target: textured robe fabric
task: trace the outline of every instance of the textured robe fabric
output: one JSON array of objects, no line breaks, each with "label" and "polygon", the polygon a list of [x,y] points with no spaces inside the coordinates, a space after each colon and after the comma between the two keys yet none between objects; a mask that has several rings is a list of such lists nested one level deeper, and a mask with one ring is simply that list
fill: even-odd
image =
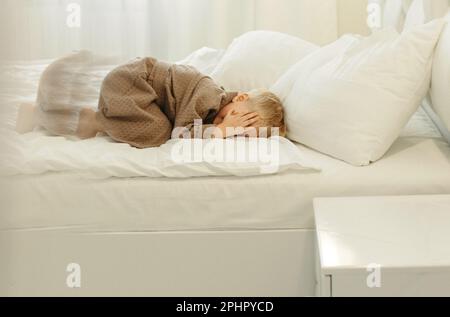
[{"label": "textured robe fabric", "polygon": [[117,141],[126,143],[139,148],[155,147],[163,144],[171,138],[172,130],[177,127],[186,127],[191,133],[194,128],[194,120],[202,119],[203,129],[210,127],[218,111],[230,102],[238,94],[234,92],[227,92],[216,84],[211,78],[197,71],[194,67],[167,63],[150,57],[138,59],[116,68],[105,77],[101,88],[97,116],[98,121],[109,136]]}]

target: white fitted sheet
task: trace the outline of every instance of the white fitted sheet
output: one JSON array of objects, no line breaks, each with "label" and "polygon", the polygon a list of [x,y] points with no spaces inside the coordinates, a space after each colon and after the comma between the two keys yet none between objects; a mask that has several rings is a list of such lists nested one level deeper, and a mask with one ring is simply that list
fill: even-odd
[{"label": "white fitted sheet", "polygon": [[398,139],[384,159],[367,167],[355,167],[300,146],[313,159],[323,167],[322,173],[309,173],[289,171],[277,175],[242,178],[234,177],[209,177],[186,179],[114,178],[101,180],[88,180],[74,174],[46,174],[39,176],[16,176],[0,180],[0,199],[1,203],[0,230],[15,230],[71,228],[86,231],[146,231],[256,229],[314,229],[312,200],[316,197],[390,195],[450,194],[450,146],[441,138],[403,137]]}]

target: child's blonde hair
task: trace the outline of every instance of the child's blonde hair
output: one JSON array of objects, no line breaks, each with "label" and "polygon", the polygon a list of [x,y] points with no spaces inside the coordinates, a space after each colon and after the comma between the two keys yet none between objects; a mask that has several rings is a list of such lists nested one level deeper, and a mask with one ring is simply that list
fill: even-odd
[{"label": "child's blonde hair", "polygon": [[250,111],[255,112],[259,114],[259,118],[258,127],[267,127],[267,137],[271,137],[271,128],[279,128],[279,135],[284,137],[286,134],[286,128],[284,120],[284,113],[282,103],[280,99],[273,93],[267,90],[261,89],[256,89],[248,92],[249,97],[248,104]]}]

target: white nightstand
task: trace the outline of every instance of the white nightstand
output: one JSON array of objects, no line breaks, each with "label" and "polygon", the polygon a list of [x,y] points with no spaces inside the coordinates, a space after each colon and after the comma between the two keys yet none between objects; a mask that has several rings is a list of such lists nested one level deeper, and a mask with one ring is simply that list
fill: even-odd
[{"label": "white nightstand", "polygon": [[317,269],[318,295],[323,296],[450,296],[450,195],[433,196],[371,197],[349,198],[316,198],[314,204],[317,233]]}]

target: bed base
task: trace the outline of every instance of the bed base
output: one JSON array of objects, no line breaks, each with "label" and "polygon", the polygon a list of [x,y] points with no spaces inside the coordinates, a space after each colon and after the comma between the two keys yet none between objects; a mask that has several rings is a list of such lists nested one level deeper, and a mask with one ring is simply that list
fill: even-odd
[{"label": "bed base", "polygon": [[313,296],[315,291],[314,230],[225,231],[179,232],[79,232],[65,229],[61,230],[34,229],[5,231],[0,234],[0,296],[216,296],[223,297],[246,296]]}]

